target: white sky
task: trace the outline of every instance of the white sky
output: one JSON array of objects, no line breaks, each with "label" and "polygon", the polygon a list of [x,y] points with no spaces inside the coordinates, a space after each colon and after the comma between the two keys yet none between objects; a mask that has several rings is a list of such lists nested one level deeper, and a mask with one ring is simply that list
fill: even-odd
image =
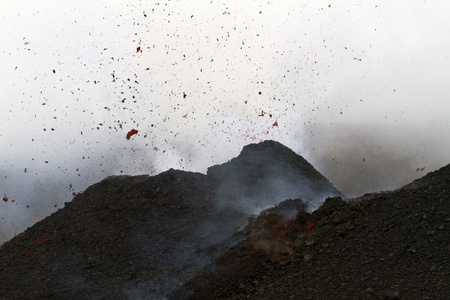
[{"label": "white sky", "polygon": [[[244,145],[266,139],[276,139],[314,162],[320,162],[320,154],[314,154],[310,141],[311,128],[353,123],[357,129],[375,125],[386,130],[401,131],[421,127],[422,136],[433,136],[437,140],[445,140],[450,118],[450,1],[280,1],[209,1],[27,1],[5,0],[0,3],[0,192],[8,196],[10,202],[0,204],[1,227],[11,227],[13,231],[22,230],[72,198],[70,193],[79,191],[111,174],[156,174],[171,167],[203,172],[212,164],[222,163],[238,154]],[[441,142],[438,153],[450,153],[449,142]],[[436,167],[448,163],[449,155],[436,160]],[[335,139],[338,133],[334,130],[332,136],[322,135],[320,141]],[[133,128],[139,132],[127,140],[126,135]]]}]

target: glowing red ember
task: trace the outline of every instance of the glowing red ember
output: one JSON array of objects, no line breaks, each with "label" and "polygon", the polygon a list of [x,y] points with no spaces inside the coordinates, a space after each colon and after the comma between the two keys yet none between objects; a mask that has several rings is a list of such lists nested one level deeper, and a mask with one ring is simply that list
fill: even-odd
[{"label": "glowing red ember", "polygon": [[315,225],[313,221],[308,220],[306,224],[306,229],[311,229]]},{"label": "glowing red ember", "polygon": [[128,141],[131,137],[132,136],[138,133],[138,130],[133,129],[131,130],[127,133],[127,136],[126,137]]}]

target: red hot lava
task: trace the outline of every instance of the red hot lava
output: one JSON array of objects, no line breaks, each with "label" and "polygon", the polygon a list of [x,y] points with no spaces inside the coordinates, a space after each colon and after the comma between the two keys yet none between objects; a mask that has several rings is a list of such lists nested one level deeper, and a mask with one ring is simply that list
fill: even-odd
[{"label": "red hot lava", "polygon": [[130,130],[127,134],[126,138],[127,138],[128,141],[131,137],[132,136],[138,133],[138,130],[134,129]]}]

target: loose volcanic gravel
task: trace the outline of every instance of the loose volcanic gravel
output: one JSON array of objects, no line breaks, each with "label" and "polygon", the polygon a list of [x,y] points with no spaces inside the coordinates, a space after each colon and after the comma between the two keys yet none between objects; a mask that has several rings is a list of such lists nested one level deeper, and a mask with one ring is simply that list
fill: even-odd
[{"label": "loose volcanic gravel", "polygon": [[156,176],[111,176],[88,188],[59,210],[3,244],[0,248],[0,299],[160,299],[178,289],[186,282],[198,276],[218,258],[227,254],[230,247],[236,246],[245,236],[236,233],[255,218],[253,214],[289,198],[302,198],[307,204],[329,196],[343,196],[332,184],[300,156],[284,146],[274,141],[267,141],[246,146],[238,157],[225,164],[209,168],[207,174],[180,171],[171,169]]},{"label": "loose volcanic gravel", "polygon": [[227,253],[214,261],[202,275],[190,281],[171,295],[171,299],[180,299],[190,295],[190,299],[450,299],[450,164],[395,191],[368,195],[345,202],[340,197],[328,198],[321,208],[310,214],[301,211],[291,219],[281,218],[280,207],[295,204],[301,208],[301,199],[287,201],[276,208],[265,211],[256,220],[239,233],[244,236],[240,243],[231,248]]},{"label": "loose volcanic gravel", "polygon": [[[171,169],[156,176],[111,176],[91,186],[59,210],[0,246],[0,299],[201,299],[448,299],[450,294],[450,164],[395,191],[368,194],[358,198],[347,199],[324,177],[300,156],[277,142],[266,141],[244,147],[240,155],[227,163],[209,168],[207,174],[180,171]],[[318,200],[324,204],[311,213]]]}]

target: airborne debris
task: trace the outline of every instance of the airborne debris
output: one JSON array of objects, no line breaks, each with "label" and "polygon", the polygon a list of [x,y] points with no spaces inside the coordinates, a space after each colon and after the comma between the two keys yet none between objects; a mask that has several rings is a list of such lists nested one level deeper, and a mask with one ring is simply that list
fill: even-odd
[{"label": "airborne debris", "polygon": [[126,138],[128,141],[131,137],[132,136],[138,133],[138,130],[134,129],[130,130],[127,134]]}]

